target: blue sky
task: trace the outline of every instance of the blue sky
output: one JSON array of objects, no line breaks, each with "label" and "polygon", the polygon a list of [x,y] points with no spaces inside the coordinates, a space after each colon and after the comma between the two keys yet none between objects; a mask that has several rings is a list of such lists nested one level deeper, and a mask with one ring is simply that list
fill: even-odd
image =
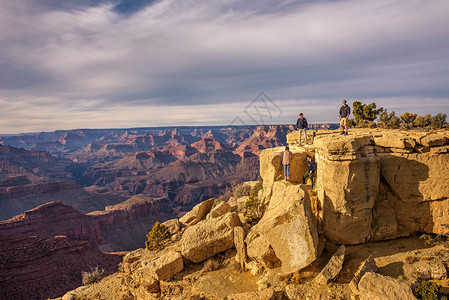
[{"label": "blue sky", "polygon": [[449,112],[449,0],[373,1],[357,0],[337,1],[258,1],[132,0],[112,1],[90,0],[1,0],[0,8],[0,133],[13,133],[62,129],[181,125],[226,125],[238,118],[240,123],[254,124],[255,120],[245,113],[245,109],[263,90],[280,110],[263,123],[295,123],[298,112],[304,112],[311,122],[335,122],[341,100],[372,102],[400,113],[408,110],[419,114]]}]

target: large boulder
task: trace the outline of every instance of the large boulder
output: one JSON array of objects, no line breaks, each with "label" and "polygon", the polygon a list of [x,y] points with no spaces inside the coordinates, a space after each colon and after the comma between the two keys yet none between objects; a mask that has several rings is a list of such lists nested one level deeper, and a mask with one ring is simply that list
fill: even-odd
[{"label": "large boulder", "polygon": [[394,278],[370,272],[367,272],[361,279],[358,286],[359,291],[361,300],[417,300],[413,293],[409,285]]},{"label": "large boulder", "polygon": [[310,201],[308,194],[304,192],[300,185],[282,181],[276,181],[273,185],[273,190],[268,207],[259,223],[251,228],[247,236],[246,240],[249,257],[259,261],[269,267],[275,267],[278,260],[281,264],[281,272],[287,274],[301,269],[307,266],[317,258],[318,244],[318,236],[316,220],[311,210]]},{"label": "large boulder", "polygon": [[149,274],[154,277],[158,280],[168,280],[174,275],[178,273],[183,270],[184,266],[183,260],[181,254],[175,251],[171,251],[163,253],[158,255],[149,261],[144,262],[144,268],[149,270]]},{"label": "large boulder", "polygon": [[161,224],[161,225],[165,226],[170,234],[171,235],[178,233],[180,231],[181,227],[180,223],[178,219],[173,219],[166,221]]},{"label": "large boulder", "polygon": [[180,242],[181,246],[181,254],[185,257],[193,262],[198,263],[207,259],[215,255],[216,254],[234,247],[234,227],[242,225],[237,214],[232,212],[230,212],[220,217],[204,220],[194,225],[187,228],[184,233]]},{"label": "large boulder", "polygon": [[193,225],[204,219],[214,206],[215,199],[211,198],[198,204],[192,208],[192,210],[188,212],[183,216],[179,219],[179,222],[185,225]]},{"label": "large boulder", "polygon": [[372,240],[385,240],[420,232],[440,234],[449,234],[449,228],[444,225],[449,223],[449,214],[447,208],[449,204],[449,173],[446,168],[449,163],[449,149],[447,138],[443,132],[431,134],[393,130],[360,130],[351,131],[349,135],[340,136],[335,134],[317,135],[314,143],[317,166],[317,194],[321,209],[319,218],[323,220],[323,228],[326,238],[337,244],[357,244]]},{"label": "large boulder", "polygon": [[[282,155],[285,147],[278,147],[263,150],[259,156],[260,164],[260,174],[263,180],[263,191],[261,199],[263,201],[268,202],[271,195],[274,182],[283,178],[283,174]],[[290,167],[290,182],[297,183],[302,183],[302,179],[308,167],[306,158],[307,154],[313,155],[313,149],[308,149],[297,147],[291,147],[290,150],[293,155]]]}]

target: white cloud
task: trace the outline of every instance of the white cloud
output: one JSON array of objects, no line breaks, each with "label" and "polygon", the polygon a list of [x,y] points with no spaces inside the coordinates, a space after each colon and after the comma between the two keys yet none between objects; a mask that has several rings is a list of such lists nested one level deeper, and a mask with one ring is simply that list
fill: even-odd
[{"label": "white cloud", "polygon": [[[160,1],[132,15],[118,15],[109,4],[70,10],[45,10],[32,1],[3,0],[0,6],[0,68],[0,97],[2,107],[23,107],[18,111],[4,108],[0,112],[0,132],[43,130],[54,128],[132,126],[160,125],[164,122],[199,124],[207,123],[226,124],[229,114],[213,113],[222,109],[249,101],[262,90],[279,99],[294,99],[298,105],[301,99],[311,99],[330,106],[341,98],[386,99],[413,99],[419,111],[426,108],[425,102],[432,98],[444,102],[449,96],[449,18],[449,2],[444,0],[380,1],[324,1],[310,2],[280,1],[275,4],[271,1],[252,2],[233,0],[222,1],[176,0]],[[169,113],[169,117],[139,117],[157,110]],[[330,121],[330,113],[316,116],[317,121]],[[438,107],[447,111],[448,103]],[[320,107],[311,105],[311,112]],[[32,115],[28,114],[28,107],[32,107]]]}]

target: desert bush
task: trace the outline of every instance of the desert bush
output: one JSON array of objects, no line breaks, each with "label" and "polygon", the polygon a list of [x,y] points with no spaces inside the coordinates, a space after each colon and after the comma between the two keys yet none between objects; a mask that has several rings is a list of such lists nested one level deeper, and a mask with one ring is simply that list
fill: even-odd
[{"label": "desert bush", "polygon": [[390,113],[389,114],[385,108],[380,114],[379,118],[379,122],[378,127],[387,128],[398,128],[401,123],[401,119],[400,118],[396,116],[395,111],[393,111]]},{"label": "desert bush", "polygon": [[99,266],[97,266],[89,271],[83,272],[82,273],[82,281],[83,285],[87,285],[95,283],[99,281],[103,278],[105,277],[104,270],[105,269],[100,269]]},{"label": "desert bush", "polygon": [[153,227],[151,231],[146,235],[148,240],[145,242],[145,246],[147,250],[154,250],[158,249],[163,248],[164,244],[164,241],[167,240],[170,236],[170,234],[167,228],[163,225],[158,222],[156,222]]},{"label": "desert bush", "polygon": [[431,122],[431,127],[435,129],[439,129],[444,127],[447,123],[446,118],[447,118],[447,114],[445,113],[438,113],[438,114],[432,117]]},{"label": "desert bush", "polygon": [[419,299],[426,300],[447,300],[447,297],[442,295],[439,291],[440,290],[440,286],[434,282],[428,281],[422,281],[418,283],[414,289],[415,293]]},{"label": "desert bush", "polygon": [[412,113],[406,112],[404,114],[400,116],[401,120],[406,124],[407,124],[411,125],[415,120],[417,118],[417,114],[416,113]]},{"label": "desert bush", "polygon": [[369,125],[370,123],[365,121],[369,121],[373,122],[377,117],[384,110],[381,106],[378,110],[377,105],[373,102],[370,104],[365,104],[359,101],[355,101],[354,103],[353,101],[353,114],[355,118],[355,122],[358,127],[363,127],[363,125]]},{"label": "desert bush", "polygon": [[261,177],[259,176],[258,182],[253,186],[250,192],[250,194],[246,203],[245,204],[245,214],[244,212],[245,217],[249,218],[251,223],[252,222],[259,220],[262,216],[265,209],[265,207],[263,203],[258,199],[258,195],[259,191],[263,188],[263,181]]}]

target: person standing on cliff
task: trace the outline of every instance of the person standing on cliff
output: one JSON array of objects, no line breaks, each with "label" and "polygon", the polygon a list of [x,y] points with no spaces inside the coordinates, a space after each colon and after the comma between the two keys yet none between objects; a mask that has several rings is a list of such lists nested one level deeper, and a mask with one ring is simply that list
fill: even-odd
[{"label": "person standing on cliff", "polygon": [[[349,106],[347,105],[347,101],[343,99],[342,104],[343,104],[341,108],[340,109],[339,114],[340,126],[341,134],[348,134],[347,121],[348,118],[351,112],[351,110]],[[344,130],[343,128],[344,125]]]},{"label": "person standing on cliff", "polygon": [[283,158],[282,162],[284,169],[284,180],[289,180],[289,170],[292,159],[292,154],[288,146],[286,146],[284,151],[283,152]]},{"label": "person standing on cliff", "polygon": [[311,156],[309,155],[307,155],[308,167],[308,171],[304,174],[303,179],[303,184],[305,184],[306,179],[309,178],[311,179],[311,183],[312,183],[311,187],[313,190],[314,186],[314,173],[316,169],[316,165]]},{"label": "person standing on cliff", "polygon": [[306,119],[303,114],[304,113],[300,113],[296,125],[299,132],[299,145],[301,146],[302,133],[304,134],[305,140],[305,144],[307,144],[307,137],[306,130],[308,126],[307,120]]}]

